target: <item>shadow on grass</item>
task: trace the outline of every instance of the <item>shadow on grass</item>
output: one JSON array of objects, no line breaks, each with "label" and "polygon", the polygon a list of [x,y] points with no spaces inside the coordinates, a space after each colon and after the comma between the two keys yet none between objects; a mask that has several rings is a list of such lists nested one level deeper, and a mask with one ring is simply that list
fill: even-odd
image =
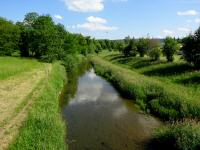
[{"label": "shadow on grass", "polygon": [[139,69],[153,65],[164,64],[168,62],[160,60],[157,61],[153,61],[149,59],[145,59],[147,60],[141,60],[137,62],[132,65],[133,68]]},{"label": "shadow on grass", "polygon": [[193,84],[198,85],[200,84],[200,76],[194,76],[189,78],[177,80],[176,83],[178,83],[186,85],[195,85]]},{"label": "shadow on grass", "polygon": [[128,57],[123,55],[117,54],[119,55],[109,55],[109,60],[112,61],[122,64],[126,64],[128,65],[132,68],[139,69],[145,67],[147,67],[152,65],[163,64],[168,62],[162,60],[154,61],[148,58],[136,57],[130,57],[132,56]]},{"label": "shadow on grass", "polygon": [[169,142],[163,143],[161,143],[156,140],[152,139],[154,140],[149,141],[145,146],[145,150],[177,150],[177,148],[175,148],[175,146],[171,143],[170,142],[168,143]]},{"label": "shadow on grass", "polygon": [[194,71],[195,69],[195,68],[188,64],[169,64],[171,65],[167,65],[159,68],[153,68],[150,70],[143,72],[143,74],[150,76],[170,76],[182,74],[187,72]]}]

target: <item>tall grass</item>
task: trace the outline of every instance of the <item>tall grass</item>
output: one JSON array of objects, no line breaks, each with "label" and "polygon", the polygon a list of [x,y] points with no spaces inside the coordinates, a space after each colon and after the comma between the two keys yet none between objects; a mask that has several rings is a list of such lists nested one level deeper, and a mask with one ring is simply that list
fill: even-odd
[{"label": "tall grass", "polygon": [[166,84],[158,80],[151,77],[147,77],[136,72],[116,65],[102,59],[98,57],[94,57],[90,60],[94,63],[93,64],[96,72],[110,81],[120,90],[122,94],[136,100],[136,101],[144,110],[149,111],[154,114],[166,120],[180,120],[184,118],[200,118],[200,100],[199,102],[200,97],[198,94],[192,93],[187,88],[171,83]]},{"label": "tall grass", "polygon": [[12,150],[26,149],[33,150],[39,150],[43,149],[54,150],[60,149],[58,150],[66,149],[65,142],[65,125],[61,118],[59,104],[59,100],[58,96],[63,87],[65,81],[66,75],[64,67],[63,67],[58,63],[54,63],[51,72],[43,82],[44,85],[45,83],[45,87],[38,99],[37,99],[29,113],[27,120],[24,122],[21,128],[18,136],[14,142],[10,145],[9,149]]},{"label": "tall grass", "polygon": [[200,125],[197,123],[188,121],[185,123],[177,123],[170,125],[168,125],[162,128],[157,130],[154,135],[154,137],[150,143],[153,148],[154,146],[154,150],[164,149],[169,150],[167,149],[180,150],[199,150],[200,148]]}]

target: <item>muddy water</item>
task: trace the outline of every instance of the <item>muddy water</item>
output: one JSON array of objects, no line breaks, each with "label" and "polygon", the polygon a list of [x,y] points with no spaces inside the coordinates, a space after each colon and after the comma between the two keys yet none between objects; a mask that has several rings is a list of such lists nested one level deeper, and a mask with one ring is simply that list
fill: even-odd
[{"label": "muddy water", "polygon": [[141,112],[139,108],[135,105],[133,101],[122,98],[119,94],[111,84],[95,74],[93,68],[79,78],[70,80],[69,84],[66,87],[66,92],[63,93],[62,100],[62,110],[63,116],[67,123],[67,137],[66,141],[69,146],[69,150],[141,150],[145,149],[146,142],[151,138],[153,130],[161,126],[162,124],[161,122],[151,116],[145,114]]}]

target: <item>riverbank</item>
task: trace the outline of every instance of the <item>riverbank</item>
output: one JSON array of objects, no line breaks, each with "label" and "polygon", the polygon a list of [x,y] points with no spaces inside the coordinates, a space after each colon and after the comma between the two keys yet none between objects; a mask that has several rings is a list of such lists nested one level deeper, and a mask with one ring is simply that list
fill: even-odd
[{"label": "riverbank", "polygon": [[198,131],[200,125],[194,121],[189,121],[192,119],[198,119],[200,114],[199,94],[194,95],[190,93],[187,88],[171,83],[167,84],[156,79],[152,77],[148,77],[126,68],[119,65],[113,64],[102,58],[95,56],[91,58],[91,60],[95,69],[96,73],[102,76],[112,83],[121,93],[123,95],[135,100],[138,105],[145,111],[153,114],[160,117],[161,119],[173,121],[181,121],[177,123],[168,126],[156,131],[153,142],[156,142],[156,145],[160,143],[162,148],[166,147],[167,149],[169,148],[185,150],[195,150],[199,148],[200,142],[200,135]]},{"label": "riverbank", "polygon": [[195,119],[200,117],[200,110],[199,95],[191,95],[187,90],[187,88],[172,84],[166,84],[159,81],[151,77],[147,77],[136,72],[121,67],[111,63],[98,57],[93,57],[92,59],[96,72],[110,81],[120,90],[122,94],[127,96],[135,100],[140,105],[143,110],[148,111],[158,116],[163,119],[168,120],[180,120],[186,118],[191,118]]},{"label": "riverbank", "polygon": [[54,63],[53,65],[52,63],[52,68],[51,72],[48,73],[45,79],[41,81],[41,86],[44,85],[42,89],[41,95],[36,99],[36,101],[31,110],[26,121],[24,122],[19,134],[19,135],[15,141],[9,148],[10,150],[17,149],[65,149],[65,144],[64,140],[65,136],[65,125],[62,120],[60,115],[59,100],[59,94],[63,87],[65,79],[65,71],[63,67],[58,63]]}]

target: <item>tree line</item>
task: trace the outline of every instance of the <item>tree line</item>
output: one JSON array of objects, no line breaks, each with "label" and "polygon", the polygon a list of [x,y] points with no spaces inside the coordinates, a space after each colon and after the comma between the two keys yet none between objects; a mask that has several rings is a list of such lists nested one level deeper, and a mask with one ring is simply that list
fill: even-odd
[{"label": "tree line", "polygon": [[10,56],[14,53],[18,52],[23,57],[34,57],[42,60],[47,62],[51,62],[54,60],[63,60],[68,55],[80,54],[87,55],[87,54],[97,52],[98,46],[98,41],[89,37],[85,37],[80,34],[73,34],[69,32],[65,29],[64,25],[60,24],[56,24],[53,20],[51,16],[47,15],[40,15],[34,12],[26,14],[24,19],[22,22],[18,22],[14,23],[3,18],[0,18],[0,56]]},{"label": "tree line", "polygon": [[79,54],[86,55],[100,52],[106,49],[110,51],[117,50],[124,54],[126,57],[139,55],[141,57],[148,56],[155,61],[160,59],[161,54],[164,54],[169,62],[174,61],[174,55],[178,52],[182,54],[183,58],[190,63],[200,68],[200,27],[192,36],[192,34],[182,39],[177,40],[177,39],[171,37],[167,37],[164,40],[147,38],[138,38],[140,39],[130,38],[129,36],[122,40],[109,40],[107,39],[97,40],[90,37],[85,37],[80,34],[73,34],[69,32],[65,29],[64,25],[60,24],[56,24],[53,20],[51,16],[47,15],[40,15],[34,12],[26,14],[23,21],[14,23],[5,19],[6,18],[0,18],[0,56],[10,56],[15,53],[19,53],[23,57],[34,57],[42,60],[47,62],[51,62],[55,60],[64,60],[69,59],[69,56]]},{"label": "tree line", "polygon": [[101,49],[107,49],[110,51],[114,50],[118,50],[120,52],[126,57],[130,57],[130,56],[134,57],[138,55],[141,57],[143,57],[146,55],[150,57],[153,61],[159,60],[161,55],[163,54],[166,58],[168,62],[170,62],[174,61],[174,55],[177,54],[182,55],[182,59],[183,58],[189,63],[199,68],[200,66],[200,26],[194,33],[187,36],[182,39],[178,39],[171,37],[167,37],[164,39],[157,39],[146,37],[148,38],[138,38],[140,39],[130,38],[129,36],[122,40],[99,40],[100,46],[101,44]]}]

